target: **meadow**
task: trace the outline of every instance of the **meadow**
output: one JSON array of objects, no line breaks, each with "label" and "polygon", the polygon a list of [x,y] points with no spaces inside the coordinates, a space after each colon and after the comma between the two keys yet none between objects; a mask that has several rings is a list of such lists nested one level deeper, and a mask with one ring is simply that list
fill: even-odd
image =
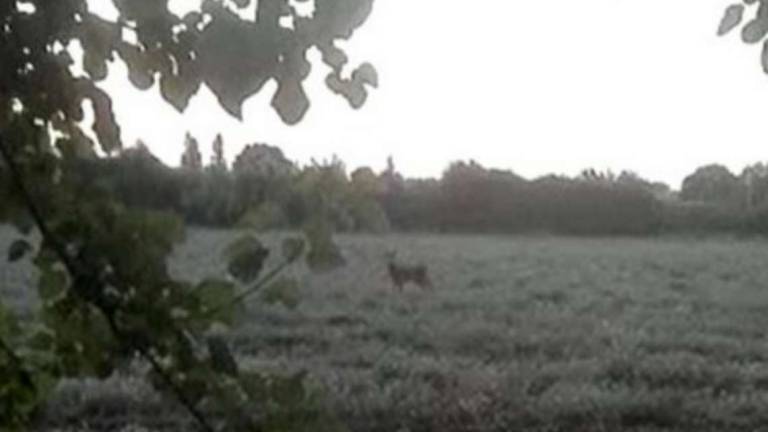
[{"label": "meadow", "polygon": [[[294,309],[250,301],[246,319],[229,336],[243,367],[283,373],[304,370],[328,407],[352,431],[759,431],[768,430],[768,242],[756,239],[708,238],[577,238],[538,236],[391,235],[338,235],[348,265],[318,276],[298,267],[292,271],[301,279],[301,303]],[[117,376],[105,381],[74,381],[63,383],[46,412],[46,427],[67,430],[169,430],[179,425],[180,417],[141,381],[131,376]],[[174,274],[191,280],[226,272],[221,253],[236,232],[194,229],[169,263]],[[410,285],[403,293],[395,292],[386,272],[386,251],[395,249],[403,261],[427,264],[435,288],[426,291]],[[1,266],[0,289],[9,302],[24,308],[35,300],[22,289],[36,278],[26,263]],[[10,243],[12,236],[3,230],[0,247]],[[274,244],[281,236],[273,233],[266,240]],[[149,427],[122,428],[131,423]]]}]

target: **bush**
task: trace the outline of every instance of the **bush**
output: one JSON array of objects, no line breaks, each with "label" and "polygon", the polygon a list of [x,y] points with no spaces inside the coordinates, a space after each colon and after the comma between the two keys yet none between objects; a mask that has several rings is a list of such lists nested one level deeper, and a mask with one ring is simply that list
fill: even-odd
[{"label": "bush", "polygon": [[246,228],[258,231],[265,231],[282,229],[287,227],[287,218],[284,212],[280,206],[272,202],[265,202],[257,207],[246,212],[239,220],[237,224],[238,228]]}]

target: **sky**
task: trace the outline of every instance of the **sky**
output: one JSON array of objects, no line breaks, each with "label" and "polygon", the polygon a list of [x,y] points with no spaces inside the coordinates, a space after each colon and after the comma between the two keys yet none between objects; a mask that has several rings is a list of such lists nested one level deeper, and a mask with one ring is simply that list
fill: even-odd
[{"label": "sky", "polygon": [[[345,100],[325,90],[323,80],[328,71],[315,52],[309,56],[316,66],[306,84],[313,105],[304,120],[296,126],[284,125],[269,104],[276,85],[272,83],[245,104],[242,122],[227,115],[206,88],[199,93],[183,115],[162,101],[157,87],[143,93],[129,85],[126,70],[116,63],[103,87],[111,93],[126,145],[140,138],[167,164],[178,165],[186,131],[198,138],[206,159],[215,134],[222,133],[229,161],[248,143],[266,143],[280,147],[289,158],[303,164],[337,155],[351,168],[369,166],[380,171],[391,154],[399,171],[409,177],[439,176],[451,161],[473,159],[484,166],[511,170],[529,178],[551,173],[573,175],[585,168],[632,170],[649,179],[663,181],[676,188],[697,166],[718,162],[737,172],[750,163],[768,160],[766,117],[768,110],[768,77],[761,72],[759,47],[741,44],[737,32],[720,39],[715,33],[725,7],[734,0],[583,0],[515,1],[493,0],[377,0],[368,22],[347,42],[339,44],[347,49],[353,62],[370,61],[379,71],[380,83],[361,110],[352,110]],[[170,0],[177,6],[190,0]]]}]

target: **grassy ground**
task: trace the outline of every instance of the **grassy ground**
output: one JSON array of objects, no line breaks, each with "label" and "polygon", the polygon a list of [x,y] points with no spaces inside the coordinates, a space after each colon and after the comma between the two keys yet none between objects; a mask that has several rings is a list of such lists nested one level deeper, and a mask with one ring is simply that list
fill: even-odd
[{"label": "grassy ground", "polygon": [[[326,393],[330,406],[353,431],[615,431],[620,430],[647,431],[768,430],[768,242],[718,239],[588,239],[543,237],[434,236],[340,236],[349,265],[332,273],[312,276],[302,270],[302,303],[296,311],[253,302],[246,322],[232,334],[232,342],[245,367],[282,371],[308,370],[315,385]],[[117,411],[128,417],[134,412],[156,420],[165,411],[144,384],[125,377],[106,382],[69,382],[63,388],[50,412],[55,416],[86,419],[90,410],[104,409],[104,401],[119,400]],[[232,232],[193,230],[172,261],[173,273],[191,279],[224,272],[220,252],[234,236]],[[435,288],[427,293],[413,286],[397,294],[387,278],[385,252],[396,248],[402,260],[427,263]],[[17,289],[33,280],[27,267],[6,265],[0,271],[0,286],[13,303],[24,305],[33,300]]]}]

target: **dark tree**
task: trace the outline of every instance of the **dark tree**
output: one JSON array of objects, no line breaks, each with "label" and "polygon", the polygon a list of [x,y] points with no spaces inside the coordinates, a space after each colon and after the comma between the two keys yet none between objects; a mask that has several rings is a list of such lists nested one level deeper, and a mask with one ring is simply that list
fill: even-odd
[{"label": "dark tree", "polygon": [[188,133],[185,135],[184,150],[181,159],[181,168],[194,172],[200,172],[202,169],[202,156],[199,150],[198,141]]}]

